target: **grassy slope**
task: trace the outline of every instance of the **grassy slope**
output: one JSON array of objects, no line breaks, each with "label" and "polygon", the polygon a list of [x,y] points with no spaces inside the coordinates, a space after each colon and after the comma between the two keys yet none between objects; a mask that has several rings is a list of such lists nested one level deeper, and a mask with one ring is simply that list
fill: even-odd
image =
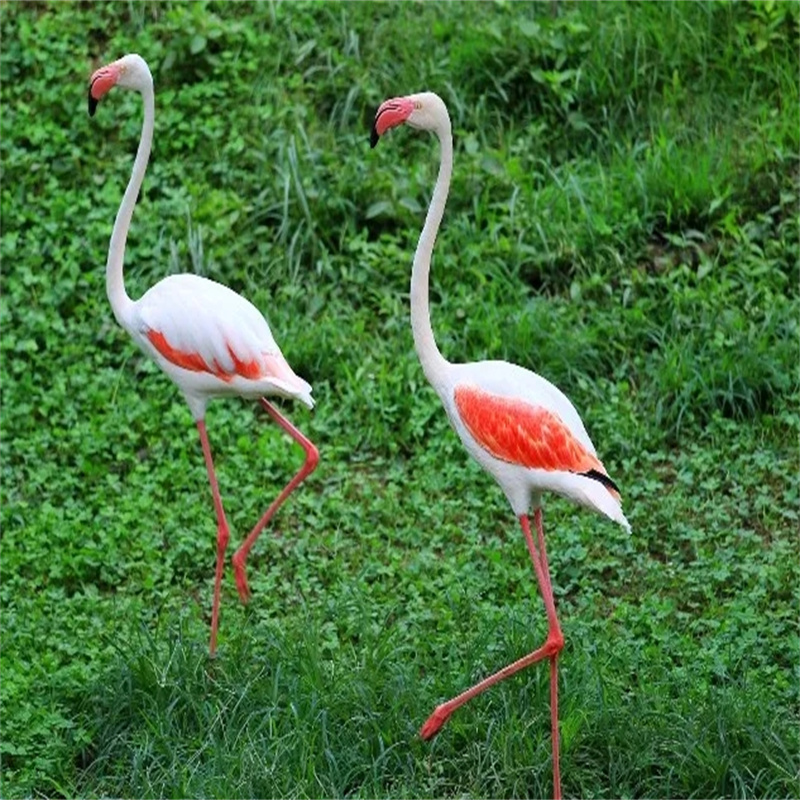
[{"label": "grassy slope", "polygon": [[[464,10],[450,5],[87,4],[67,10],[54,4],[2,5],[2,364],[2,646],[0,670],[2,794],[174,796],[534,796],[550,792],[546,673],[532,670],[460,711],[432,746],[419,742],[415,731],[436,703],[539,643],[545,626],[527,557],[502,494],[461,451],[414,358],[407,321],[407,270],[437,164],[429,138],[396,131],[373,153],[365,145],[370,116],[384,97],[428,87],[450,104],[456,138],[456,174],[433,268],[433,321],[442,349],[451,359],[508,358],[543,373],[570,394],[624,495],[633,536],[554,498],[547,501],[548,548],[567,647],[561,662],[564,792],[589,796],[772,796],[797,794],[797,346],[798,324],[796,6],[785,4],[479,4]],[[92,67],[132,49],[146,56],[154,70],[158,94],[155,149],[128,248],[128,285],[134,297],[170,269],[198,269],[242,291],[266,312],[288,359],[314,384],[318,408],[286,411],[320,446],[324,461],[258,544],[250,561],[251,606],[240,608],[232,581],[226,583],[219,660],[206,662],[214,528],[199,446],[183,401],[119,332],[106,303],[101,264],[141,123],[137,97],[112,93],[91,123],[84,112],[86,79]],[[246,404],[218,402],[208,420],[230,519],[242,535],[301,459],[285,439]]]}]

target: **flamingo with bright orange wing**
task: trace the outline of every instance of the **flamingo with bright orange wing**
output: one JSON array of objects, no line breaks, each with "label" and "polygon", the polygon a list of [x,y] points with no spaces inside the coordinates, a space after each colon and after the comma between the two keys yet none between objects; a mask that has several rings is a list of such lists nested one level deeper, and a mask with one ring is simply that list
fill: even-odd
[{"label": "flamingo with bright orange wing", "polygon": [[[440,169],[414,258],[411,279],[411,323],[415,347],[426,377],[437,392],[454,429],[470,454],[498,481],[521,525],[545,605],[549,632],[543,645],[452,699],[438,706],[420,730],[424,739],[433,737],[456,709],[497,682],[542,659],[549,658],[554,797],[561,797],[557,692],[557,658],[565,642],[556,614],[542,527],[541,493],[549,490],[599,512],[630,530],[621,508],[619,490],[603,466],[574,406],[557,387],[533,372],[505,361],[487,361],[463,364],[449,363],[441,354],[434,340],[429,311],[429,274],[433,248],[444,211],[452,173],[453,149],[450,118],[444,102],[435,94],[428,92],[386,100],[378,109],[371,132],[372,148],[387,130],[403,123],[436,134],[440,143]],[[532,507],[537,536],[534,543],[528,515]]]}]

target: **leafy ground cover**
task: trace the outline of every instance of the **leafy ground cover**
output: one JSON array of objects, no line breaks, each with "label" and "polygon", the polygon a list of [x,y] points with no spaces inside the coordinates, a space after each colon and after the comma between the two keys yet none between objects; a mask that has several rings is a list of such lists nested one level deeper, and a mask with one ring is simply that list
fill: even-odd
[{"label": "leafy ground cover", "polygon": [[[362,796],[547,796],[551,787],[547,675],[534,668],[460,710],[433,744],[421,743],[416,732],[435,704],[540,643],[546,626],[525,550],[501,492],[463,453],[415,359],[408,325],[407,272],[438,162],[433,140],[400,132],[374,153],[366,145],[371,115],[384,98],[429,87],[449,102],[456,139],[456,175],[433,266],[433,320],[440,347],[453,360],[505,357],[542,373],[570,394],[624,496],[632,536],[553,497],[544,512],[555,591],[566,639],[561,688],[564,793],[592,797],[770,797],[798,795],[798,166],[797,5],[786,3],[235,4],[161,3],[2,4],[0,65],[2,182],[0,618],[0,790],[3,796]],[[314,386],[317,409],[284,408],[321,448],[320,468],[280,514],[250,556],[251,605],[240,607],[230,574],[224,586],[219,659],[207,661],[215,525],[199,446],[186,405],[117,327],[106,302],[103,269],[107,241],[142,123],[138,98],[119,92],[90,121],[84,107],[91,69],[130,50],[146,56],[156,77],[157,108],[155,148],[128,244],[127,281],[133,297],[170,271],[193,270],[222,280],[263,308],[288,359]],[[207,418],[232,527],[242,536],[302,458],[250,403],[216,402]]]}]

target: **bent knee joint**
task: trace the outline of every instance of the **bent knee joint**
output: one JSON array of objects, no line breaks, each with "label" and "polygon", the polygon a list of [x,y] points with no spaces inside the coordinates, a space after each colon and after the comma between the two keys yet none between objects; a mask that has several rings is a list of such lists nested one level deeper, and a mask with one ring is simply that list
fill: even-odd
[{"label": "bent knee joint", "polygon": [[319,452],[316,446],[311,443],[306,452],[306,467],[308,472],[312,472],[317,466],[319,462]]}]

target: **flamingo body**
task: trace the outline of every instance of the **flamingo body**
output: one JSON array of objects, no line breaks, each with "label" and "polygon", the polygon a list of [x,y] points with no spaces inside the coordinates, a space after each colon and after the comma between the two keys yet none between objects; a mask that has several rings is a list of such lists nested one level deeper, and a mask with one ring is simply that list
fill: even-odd
[{"label": "flamingo body", "polygon": [[547,490],[599,512],[629,529],[620,505],[619,495],[600,460],[579,416],[569,399],[555,385],[533,372],[503,360],[450,365],[454,382],[441,396],[450,421],[468,452],[492,475],[504,491],[517,517],[539,503],[539,496]]},{"label": "flamingo body", "polygon": [[208,398],[233,394],[254,400],[266,395],[300,400],[310,408],[314,405],[311,386],[295,374],[283,356],[263,315],[249,301],[222,284],[193,274],[178,274],[162,279],[132,305],[129,317],[123,323],[136,342],[180,388],[196,419],[202,418]]}]

